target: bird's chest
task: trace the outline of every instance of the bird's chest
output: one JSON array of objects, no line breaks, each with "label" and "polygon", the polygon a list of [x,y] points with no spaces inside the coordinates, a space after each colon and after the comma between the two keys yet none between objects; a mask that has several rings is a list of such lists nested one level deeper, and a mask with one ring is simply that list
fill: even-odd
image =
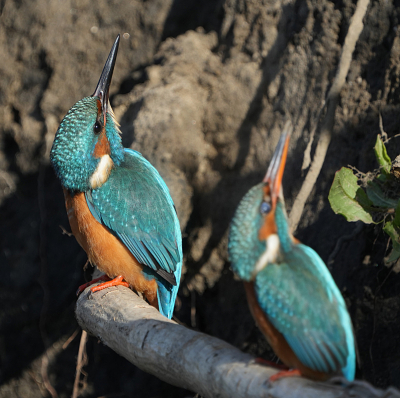
[{"label": "bird's chest", "polygon": [[95,219],[89,210],[84,193],[79,193],[72,195],[64,188],[65,201],[68,217],[72,232],[80,245],[86,252],[90,262],[104,272],[111,278],[121,275],[136,291],[144,293],[149,302],[156,306],[157,294],[156,296],[157,284],[155,280],[146,278],[142,272],[144,265],[139,263],[133,255],[122,242],[118,239],[104,226]]},{"label": "bird's chest", "polygon": [[96,232],[97,228],[95,223],[96,221],[92,215],[87,205],[84,193],[78,193],[71,195],[68,190],[64,189],[65,204],[70,225],[72,232],[80,245],[89,254],[90,248],[96,240]]},{"label": "bird's chest", "polygon": [[124,264],[133,260],[131,255],[124,245],[106,228],[94,218],[88,207],[84,193],[77,193],[72,195],[64,188],[65,203],[68,217],[72,232],[80,245],[84,249],[88,256],[90,262],[98,267],[109,275],[119,275],[121,271],[119,264]]}]

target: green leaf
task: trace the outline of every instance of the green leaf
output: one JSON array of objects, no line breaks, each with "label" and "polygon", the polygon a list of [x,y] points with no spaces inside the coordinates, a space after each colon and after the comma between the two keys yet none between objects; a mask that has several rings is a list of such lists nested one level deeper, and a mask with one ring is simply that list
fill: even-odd
[{"label": "green leaf", "polygon": [[389,176],[390,178],[389,174],[388,176],[384,174],[380,174],[375,178],[378,180],[383,183],[385,183],[390,179]]},{"label": "green leaf", "polygon": [[388,175],[390,174],[391,164],[391,160],[389,156],[387,154],[386,148],[380,136],[381,135],[378,135],[374,149],[375,151],[375,155],[378,162],[381,167],[384,174]]},{"label": "green leaf", "polygon": [[392,241],[392,251],[389,256],[387,260],[387,262],[392,262],[397,260],[400,256],[400,237],[399,233],[394,226],[392,221],[388,221],[390,222],[385,223],[384,230],[390,237]]},{"label": "green leaf", "polygon": [[374,210],[370,208],[373,204],[369,197],[368,196],[362,188],[358,187],[357,191],[356,192],[356,196],[355,198],[358,203],[367,211]]},{"label": "green leaf", "polygon": [[396,208],[398,204],[398,201],[393,199],[387,198],[383,192],[380,186],[375,182],[369,182],[369,183],[366,189],[367,195],[368,197],[371,201],[373,205],[379,207],[392,208]]},{"label": "green leaf", "polygon": [[357,185],[357,178],[350,169],[344,167],[337,172],[336,171],[335,177],[330,190],[328,198],[332,209],[336,214],[341,214],[349,221],[356,221],[360,220],[367,224],[374,223],[371,215],[364,207],[369,207],[372,203],[368,198],[364,191]]}]

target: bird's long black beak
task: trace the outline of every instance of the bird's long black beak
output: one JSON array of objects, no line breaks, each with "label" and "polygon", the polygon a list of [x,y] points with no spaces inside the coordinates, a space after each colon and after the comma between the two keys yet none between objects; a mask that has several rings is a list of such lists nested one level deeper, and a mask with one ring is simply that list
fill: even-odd
[{"label": "bird's long black beak", "polygon": [[109,101],[109,89],[117,56],[118,48],[120,39],[120,35],[118,35],[113,45],[106,62],[96,88],[92,96],[95,97],[95,96],[99,97],[102,105],[102,109],[104,118],[106,114]]},{"label": "bird's long black beak", "polygon": [[292,126],[290,122],[287,122],[284,129],[276,148],[266,174],[263,180],[263,182],[269,185],[271,198],[273,207],[275,206],[277,198],[279,197],[285,165],[286,163],[288,148],[290,137],[292,130]]}]

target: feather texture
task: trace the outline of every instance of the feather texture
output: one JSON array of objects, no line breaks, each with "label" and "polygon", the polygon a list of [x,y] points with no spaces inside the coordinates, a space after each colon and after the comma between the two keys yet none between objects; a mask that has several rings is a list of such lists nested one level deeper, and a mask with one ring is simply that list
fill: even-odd
[{"label": "feather texture", "polygon": [[[261,239],[258,232],[267,218],[263,216],[261,206],[265,199],[263,191],[264,184],[259,184],[249,190],[239,205],[231,224],[228,247],[233,269],[246,284],[250,308],[258,323],[275,350],[279,352],[288,362],[289,366],[302,366],[303,372],[313,378],[322,379],[327,375],[342,373],[348,380],[353,380],[355,372],[355,344],[351,321],[343,298],[326,266],[316,252],[307,246],[297,243],[290,233],[283,197],[278,198],[273,215],[275,233]],[[298,359],[293,361],[292,354]],[[251,294],[253,287],[255,298]]]},{"label": "feather texture", "polygon": [[89,260],[110,276],[123,276],[129,283],[145,296],[152,305],[157,306],[156,293],[160,312],[171,319],[181,274],[182,260],[182,247],[180,227],[175,208],[167,187],[156,169],[136,151],[124,149],[121,142],[120,131],[109,101],[109,89],[116,60],[120,37],[118,35],[112,47],[93,95],[77,102],[64,117],[57,131],[50,154],[50,160],[63,186],[71,228],[76,238],[88,255]]},{"label": "feather texture", "polygon": [[139,262],[147,266],[143,270],[149,279],[157,276],[158,293],[160,312],[171,318],[180,279],[182,260],[181,233],[179,223],[174,206],[167,187],[156,169],[139,153],[129,149],[125,149],[125,157],[119,167],[113,168],[107,181],[100,188],[85,192],[87,204],[94,217],[122,241]]},{"label": "feather texture", "polygon": [[228,248],[229,256],[231,260],[231,264],[234,271],[242,280],[249,281],[253,278],[253,273],[254,267],[258,260],[266,249],[266,242],[261,242],[258,238],[258,232],[262,225],[264,220],[260,212],[260,207],[263,197],[263,192],[262,188],[263,184],[258,184],[249,190],[240,203],[236,211],[230,226]]},{"label": "feather texture", "polygon": [[255,280],[255,290],[259,304],[277,330],[282,333],[290,346],[302,363],[314,370],[327,373],[337,373],[340,369],[349,380],[354,379],[355,365],[354,339],[351,322],[345,303],[336,285],[322,260],[314,250],[302,244],[295,244],[290,252],[284,254],[284,262],[268,265],[258,274]]}]

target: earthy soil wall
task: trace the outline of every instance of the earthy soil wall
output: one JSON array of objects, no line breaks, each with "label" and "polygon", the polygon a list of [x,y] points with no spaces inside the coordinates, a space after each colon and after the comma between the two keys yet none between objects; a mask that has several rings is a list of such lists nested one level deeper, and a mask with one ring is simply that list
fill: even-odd
[{"label": "earthy soil wall", "polygon": [[[276,1],[268,0],[142,0],[100,1],[1,0],[0,11],[0,397],[39,397],[46,394],[44,358],[48,357],[47,376],[60,397],[71,396],[80,334],[69,340],[78,327],[74,317],[75,290],[84,280],[85,254],[73,238],[63,234],[60,226],[69,231],[62,190],[49,163],[49,153],[56,129],[64,114],[76,101],[93,92],[116,34],[123,34],[111,90],[111,102],[122,129],[124,145],[142,152],[159,170],[169,186],[177,208],[184,237],[184,273],[177,301],[176,318],[189,326],[221,338],[248,352],[275,359],[250,316],[241,283],[232,275],[226,250],[229,222],[240,199],[250,187],[262,179],[284,123],[291,119],[294,129],[284,181],[284,190],[289,210],[303,182],[319,136],[318,117],[337,69],[338,59],[357,2],[317,0]],[[381,387],[400,386],[400,275],[382,261],[388,250],[388,238],[377,228],[356,226],[333,214],[326,198],[336,170],[350,164],[365,172],[376,168],[372,147],[379,132],[379,112],[389,138],[397,134],[400,108],[400,4],[392,0],[371,1],[336,113],[332,140],[324,165],[303,214],[295,236],[315,249],[328,264],[347,302],[354,324],[360,357],[357,376]],[[195,395],[172,387],[144,373],[93,339],[88,342],[87,379],[81,396],[182,397]],[[399,152],[399,138],[389,141],[388,150],[393,159]]]}]

